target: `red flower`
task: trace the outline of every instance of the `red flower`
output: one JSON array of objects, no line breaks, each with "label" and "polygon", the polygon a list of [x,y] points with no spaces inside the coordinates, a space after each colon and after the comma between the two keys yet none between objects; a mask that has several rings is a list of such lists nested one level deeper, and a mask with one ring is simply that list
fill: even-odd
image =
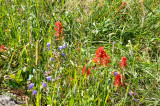
[{"label": "red flower", "polygon": [[126,2],[123,2],[117,11],[118,13],[126,4]]},{"label": "red flower", "polygon": [[[82,74],[84,75],[86,70],[86,66],[84,66],[84,68],[82,70]],[[87,76],[91,74],[91,70],[90,72],[91,69],[87,69]]]},{"label": "red flower", "polygon": [[57,36],[57,39],[55,40],[60,40],[61,36],[62,38],[63,32],[63,27],[61,23],[59,22],[61,21],[58,21],[54,24],[56,25],[55,29],[56,31],[55,36]]},{"label": "red flower", "polygon": [[127,65],[127,58],[126,57],[122,57],[120,63],[120,67],[124,69]]},{"label": "red flower", "polygon": [[116,74],[115,73],[114,71],[114,78],[115,76],[114,85],[115,87],[116,85],[118,90],[118,87],[124,84],[123,82],[122,84],[121,78],[122,80],[121,75],[120,73]]},{"label": "red flower", "polygon": [[0,51],[1,52],[3,50],[7,50],[9,49],[5,49],[7,48],[3,45],[2,44]]},{"label": "red flower", "polygon": [[71,78],[71,81],[75,80],[73,79],[75,78]]},{"label": "red flower", "polygon": [[125,5],[127,3],[125,2],[124,2],[120,5]]},{"label": "red flower", "polygon": [[84,75],[86,68],[86,66],[84,66],[84,68],[82,70],[82,74]]},{"label": "red flower", "polygon": [[96,62],[94,63],[99,63],[97,64],[102,65],[105,64],[103,65],[108,66],[108,63],[112,62],[110,60],[110,56],[108,56],[104,50],[103,51],[104,47],[99,47],[96,52],[96,57],[92,59]]},{"label": "red flower", "polygon": [[89,68],[87,71],[87,76],[91,74],[91,72]]}]

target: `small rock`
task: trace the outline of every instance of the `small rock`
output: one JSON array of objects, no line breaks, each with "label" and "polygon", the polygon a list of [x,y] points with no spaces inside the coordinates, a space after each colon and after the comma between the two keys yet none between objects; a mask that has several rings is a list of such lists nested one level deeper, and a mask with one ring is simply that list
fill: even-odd
[{"label": "small rock", "polygon": [[16,105],[15,99],[12,99],[11,97],[4,95],[0,95],[0,106],[21,106],[17,104]]}]

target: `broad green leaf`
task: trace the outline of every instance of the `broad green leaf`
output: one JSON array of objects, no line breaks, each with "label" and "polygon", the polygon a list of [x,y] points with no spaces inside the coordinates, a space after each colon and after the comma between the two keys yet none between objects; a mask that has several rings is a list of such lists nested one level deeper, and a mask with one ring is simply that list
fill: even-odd
[{"label": "broad green leaf", "polygon": [[14,74],[12,74],[9,76],[13,79],[15,79],[16,78]]}]

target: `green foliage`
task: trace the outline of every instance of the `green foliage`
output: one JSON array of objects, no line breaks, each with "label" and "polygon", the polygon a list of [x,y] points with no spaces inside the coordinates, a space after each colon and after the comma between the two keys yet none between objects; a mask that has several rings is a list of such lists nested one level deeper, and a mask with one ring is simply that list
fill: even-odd
[{"label": "green foliage", "polygon": [[[119,8],[123,2],[122,0],[52,0],[0,0],[0,46],[3,45],[9,50],[4,50],[0,52],[0,88],[2,92],[11,91],[16,91],[18,95],[23,94],[29,97],[29,103],[36,105],[44,105],[48,104],[53,105],[87,105],[159,105],[160,103],[159,79],[160,65],[160,46],[159,48],[160,40],[160,4],[159,0],[147,0],[143,2],[143,0],[136,0],[126,1],[126,5],[122,8]],[[104,47],[106,52],[111,57],[111,62],[109,67],[99,66],[93,62],[96,50],[100,46]],[[123,80],[126,85],[117,88],[113,86],[114,80],[115,80],[112,72],[120,70],[125,78]],[[58,20],[62,23],[64,36],[63,40],[59,41],[56,40],[57,36],[55,36],[55,24]],[[119,66],[120,58],[126,56],[128,65],[126,69],[122,70]],[[85,65],[87,69],[91,68],[91,74],[88,76],[82,74],[82,70]],[[54,81],[48,81],[45,75],[48,70],[51,73],[47,76],[51,76]],[[62,46],[63,44],[67,44],[67,48],[59,51],[59,46]],[[34,87],[29,91],[28,88],[30,83],[34,83]],[[138,94],[132,97],[128,93],[132,91]],[[46,88],[42,86],[42,82],[47,82],[47,87]],[[37,95],[32,95],[33,89],[37,90]],[[47,43],[51,43],[50,52]],[[54,60],[50,62],[50,58],[54,58]],[[94,70],[93,66],[97,67],[97,70]],[[135,97],[139,102],[138,104],[135,100]],[[65,56],[61,55],[65,52]]]}]

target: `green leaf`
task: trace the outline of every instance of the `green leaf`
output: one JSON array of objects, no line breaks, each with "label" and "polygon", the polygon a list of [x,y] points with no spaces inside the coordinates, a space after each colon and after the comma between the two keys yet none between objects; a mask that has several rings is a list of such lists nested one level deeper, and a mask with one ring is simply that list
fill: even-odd
[{"label": "green leaf", "polygon": [[70,102],[69,101],[69,106],[74,106],[74,96],[72,96]]},{"label": "green leaf", "polygon": [[19,70],[16,76],[16,79],[19,79],[21,74],[21,70]]},{"label": "green leaf", "polygon": [[9,76],[13,79],[15,79],[16,78],[14,74],[12,74]]},{"label": "green leaf", "polygon": [[23,79],[16,79],[16,83],[17,81],[18,83],[23,81]]}]

